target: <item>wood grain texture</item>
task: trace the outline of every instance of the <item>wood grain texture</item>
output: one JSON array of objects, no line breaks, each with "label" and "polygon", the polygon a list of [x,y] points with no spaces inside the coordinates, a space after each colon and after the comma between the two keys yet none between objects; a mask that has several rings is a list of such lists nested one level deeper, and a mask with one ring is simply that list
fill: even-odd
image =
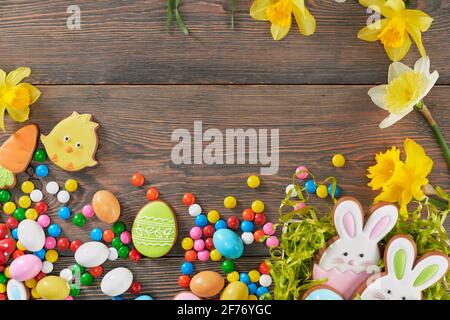
[{"label": "wood grain texture", "polygon": [[[370,43],[356,39],[356,34],[366,23],[368,16],[365,9],[355,0],[349,0],[340,4],[330,0],[308,0],[307,4],[318,23],[316,34],[310,37],[300,36],[294,24],[287,38],[278,43],[271,39],[269,23],[252,20],[249,15],[251,0],[238,1],[235,30],[230,30],[230,3],[226,0],[183,0],[180,9],[191,34],[187,36],[183,35],[174,24],[170,32],[166,32],[166,1],[156,0],[79,0],[75,2],[66,0],[3,0],[0,9],[0,67],[10,70],[21,65],[28,65],[35,71],[31,81],[41,84],[262,84],[365,84],[386,82],[389,61],[380,43]],[[450,5],[446,0],[416,0],[414,6],[425,11],[435,19],[430,30],[423,35],[424,43],[432,62],[432,67],[440,72],[439,84],[450,84],[450,67],[446,53],[450,51],[449,24]],[[81,8],[81,30],[67,30],[66,23],[68,6],[74,4]],[[418,57],[417,49],[413,48],[404,62],[411,63]]]}]

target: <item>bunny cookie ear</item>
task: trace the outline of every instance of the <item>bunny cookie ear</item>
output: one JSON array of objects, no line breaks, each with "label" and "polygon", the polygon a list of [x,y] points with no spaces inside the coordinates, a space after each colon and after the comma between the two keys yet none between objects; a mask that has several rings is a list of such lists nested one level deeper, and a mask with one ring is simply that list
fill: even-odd
[{"label": "bunny cookie ear", "polygon": [[416,257],[416,247],[415,243],[412,239],[405,235],[400,235],[392,238],[387,245],[385,253],[385,260],[387,272],[394,275],[397,280],[401,280],[405,278],[411,271]]},{"label": "bunny cookie ear", "polygon": [[351,239],[355,238],[358,234],[362,232],[363,227],[363,220],[364,216],[361,204],[355,199],[351,197],[342,197],[336,204],[333,211],[333,222],[337,232],[342,239]]},{"label": "bunny cookie ear", "polygon": [[422,257],[412,271],[411,278],[413,282],[413,287],[420,291],[422,291],[431,286],[441,279],[446,273],[449,267],[449,261],[447,256],[441,253],[437,252],[430,252]]},{"label": "bunny cookie ear", "polygon": [[364,227],[364,232],[369,238],[375,242],[378,242],[386,236],[392,229],[395,225],[397,221],[398,217],[398,209],[395,205],[389,204],[384,204],[382,205],[378,205],[371,210],[372,212]]}]

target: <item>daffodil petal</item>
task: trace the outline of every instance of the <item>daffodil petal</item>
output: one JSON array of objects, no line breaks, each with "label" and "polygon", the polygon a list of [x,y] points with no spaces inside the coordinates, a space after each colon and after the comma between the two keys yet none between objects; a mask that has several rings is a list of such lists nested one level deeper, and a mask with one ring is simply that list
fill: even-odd
[{"label": "daffodil petal", "polygon": [[422,186],[428,183],[428,179],[424,179],[424,180],[413,184],[411,187],[414,199],[415,199],[418,201],[420,201],[424,199],[425,197],[425,195],[423,191]]},{"label": "daffodil petal", "polygon": [[30,108],[28,107],[24,109],[11,108],[7,108],[8,113],[11,118],[17,122],[23,122],[27,120],[28,120],[29,116]]},{"label": "daffodil petal", "polygon": [[405,37],[404,42],[402,46],[398,48],[391,48],[385,47],[385,50],[389,57],[392,61],[398,61],[402,60],[409,50],[411,45],[411,41],[408,35],[405,35]]},{"label": "daffodil petal", "polygon": [[400,120],[404,117],[411,111],[414,109],[411,109],[408,113],[402,114],[401,115],[393,114],[392,113],[382,121],[379,125],[380,128],[383,129],[387,128],[387,127],[391,126]]},{"label": "daffodil petal", "polygon": [[400,197],[399,201],[400,207],[403,208],[403,213],[407,208],[407,206],[411,201],[413,197],[412,192],[408,189],[403,189],[403,193],[402,191]]},{"label": "daffodil petal", "polygon": [[358,32],[357,37],[362,40],[373,42],[378,40],[378,36],[379,34],[387,24],[388,23],[388,19],[381,19],[383,20],[376,21],[367,26],[363,28]]},{"label": "daffodil petal", "polygon": [[397,12],[401,11],[405,9],[405,4],[403,0],[386,0],[384,6],[392,8],[395,12]]},{"label": "daffodil petal", "polygon": [[374,203],[383,202],[387,202],[394,203],[399,201],[402,188],[396,185],[391,185],[387,187],[375,198]]},{"label": "daffodil petal", "polygon": [[2,69],[0,69],[0,86],[4,86],[6,82],[6,72]]},{"label": "daffodil petal", "polygon": [[306,36],[312,35],[315,32],[316,28],[316,22],[315,18],[314,18],[306,7],[300,8],[295,5],[294,5],[293,9],[293,13],[300,32],[302,34]]},{"label": "daffodil petal", "polygon": [[432,24],[433,18],[431,17],[427,14],[420,10],[414,10],[408,9],[403,12],[403,17],[407,20],[407,24],[411,26],[417,27],[420,31],[424,32],[428,30]]},{"label": "daffodil petal", "polygon": [[388,71],[388,82],[390,82],[399,76],[403,73],[412,71],[412,69],[410,67],[406,65],[401,62],[394,62],[390,64]]},{"label": "daffodil petal", "polygon": [[34,86],[30,84],[26,83],[22,83],[17,86],[19,87],[23,87],[27,89],[30,95],[30,104],[32,104],[36,102],[39,98],[41,95],[41,91]]},{"label": "daffodil petal", "polygon": [[266,12],[267,12],[267,8],[277,2],[276,0],[255,0],[252,5],[250,9],[250,15],[253,19],[258,20],[264,20],[262,21],[268,20]]},{"label": "daffodil petal", "polygon": [[385,103],[384,98],[386,94],[387,85],[383,84],[385,85],[380,85],[369,89],[368,94],[373,102],[379,107],[387,111],[387,107],[385,105]]},{"label": "daffodil petal", "polygon": [[391,7],[385,6],[385,0],[359,0],[360,4],[377,12],[388,18],[390,18],[394,15],[394,11]]},{"label": "daffodil petal", "polygon": [[405,139],[404,146],[406,157],[405,163],[408,168],[414,172],[416,176],[425,178],[431,171],[433,166],[433,162],[431,158],[427,156],[423,148],[412,139]]},{"label": "daffodil petal", "polygon": [[292,19],[290,16],[289,19],[288,25],[284,26],[277,25],[273,24],[271,26],[271,33],[274,40],[280,40],[284,38],[288,33],[291,27]]},{"label": "daffodil petal", "polygon": [[407,26],[406,29],[407,31],[411,36],[416,44],[419,51],[422,57],[424,57],[426,56],[426,52],[422,42],[422,37],[421,33],[419,29],[415,27]]},{"label": "daffodil petal", "polygon": [[30,76],[31,74],[31,69],[27,67],[20,67],[15,70],[9,73],[6,78],[6,83],[9,85],[14,86],[18,84],[25,78]]},{"label": "daffodil petal", "polygon": [[414,71],[420,73],[424,74],[428,76],[430,73],[430,60],[428,56],[424,56],[426,57],[421,57],[421,58],[417,60],[414,66]]},{"label": "daffodil petal", "polygon": [[4,106],[0,106],[0,130],[1,128],[4,132],[5,131],[4,118],[6,107]]}]

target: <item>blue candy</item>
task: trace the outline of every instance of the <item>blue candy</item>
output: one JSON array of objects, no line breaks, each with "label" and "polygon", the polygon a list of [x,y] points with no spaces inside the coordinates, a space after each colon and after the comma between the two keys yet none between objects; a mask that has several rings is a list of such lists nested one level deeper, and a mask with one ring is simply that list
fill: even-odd
[{"label": "blue candy", "polygon": [[11,233],[12,237],[16,240],[18,240],[18,229],[16,228],[12,230]]},{"label": "blue candy", "polygon": [[190,262],[184,262],[181,266],[181,272],[185,275],[191,275],[193,273],[194,269],[194,267],[192,263]]},{"label": "blue candy", "polygon": [[264,287],[259,287],[256,292],[257,297],[260,297],[265,294],[269,292],[268,288]]},{"label": "blue candy", "polygon": [[257,290],[257,285],[255,283],[252,283],[248,284],[249,295],[250,294],[256,294]]},{"label": "blue candy", "polygon": [[38,177],[46,177],[48,175],[49,171],[47,166],[43,164],[41,164],[37,166],[35,172]]},{"label": "blue candy", "polygon": [[215,224],[214,227],[215,225],[215,230],[226,229],[227,229],[227,225],[226,221],[222,220],[218,220]]},{"label": "blue candy", "polygon": [[68,220],[70,218],[71,214],[71,210],[67,207],[63,206],[58,211],[58,216],[62,219],[64,220]]},{"label": "blue candy", "polygon": [[114,300],[124,300],[124,298],[123,297],[119,295],[120,296],[115,296],[111,299]]},{"label": "blue candy", "polygon": [[305,184],[306,191],[309,193],[315,193],[317,189],[317,184],[313,181],[315,180],[308,180]]},{"label": "blue candy", "polygon": [[239,277],[240,281],[248,285],[250,283],[250,279],[247,273],[240,273]]},{"label": "blue candy", "polygon": [[151,296],[147,295],[143,295],[139,296],[136,298],[134,299],[137,300],[154,300]]},{"label": "blue candy", "polygon": [[44,260],[46,251],[45,249],[42,249],[40,250],[32,253],[41,259],[42,260]]},{"label": "blue candy", "polygon": [[213,238],[213,243],[215,247],[219,252],[223,256],[229,259],[237,259],[241,257],[243,253],[244,249],[244,245],[240,237],[236,233],[229,229],[219,229],[214,233]]},{"label": "blue candy", "polygon": [[61,227],[57,224],[52,224],[48,227],[47,231],[49,236],[51,236],[55,238],[59,237],[61,233]]},{"label": "blue candy", "polygon": [[[337,184],[335,188],[334,198],[336,198],[340,197],[341,193],[341,189]],[[328,188],[328,192],[329,196],[332,196],[332,192],[333,184],[330,184]]]},{"label": "blue candy", "polygon": [[103,232],[102,229],[98,228],[95,228],[91,230],[90,235],[92,240],[97,241],[101,241],[103,236]]},{"label": "blue candy", "polygon": [[244,220],[241,224],[241,228],[242,232],[252,232],[254,228],[254,224],[250,221],[248,221]]},{"label": "blue candy", "polygon": [[196,226],[200,227],[200,228],[204,227],[208,224],[208,220],[206,216],[207,215],[201,214],[195,218],[195,222]]}]

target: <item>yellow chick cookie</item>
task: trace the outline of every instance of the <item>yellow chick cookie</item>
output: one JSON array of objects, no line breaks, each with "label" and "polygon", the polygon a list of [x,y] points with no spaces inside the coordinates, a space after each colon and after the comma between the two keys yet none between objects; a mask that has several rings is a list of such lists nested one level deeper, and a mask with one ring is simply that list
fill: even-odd
[{"label": "yellow chick cookie", "polygon": [[59,122],[47,136],[41,134],[41,140],[45,147],[51,161],[61,168],[67,171],[78,171],[87,167],[91,167],[96,165],[95,155],[97,150],[98,142],[98,138],[96,130],[100,124],[91,121],[91,114],[80,114],[74,111],[71,116]]}]

